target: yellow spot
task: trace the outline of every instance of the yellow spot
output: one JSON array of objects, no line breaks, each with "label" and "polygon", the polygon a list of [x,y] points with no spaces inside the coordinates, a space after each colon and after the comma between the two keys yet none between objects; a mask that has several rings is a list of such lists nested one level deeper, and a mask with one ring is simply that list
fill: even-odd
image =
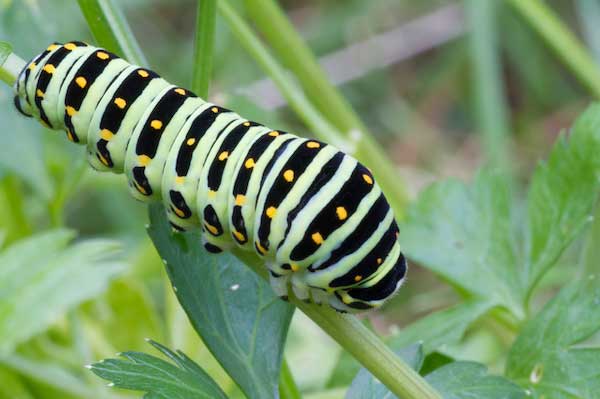
[{"label": "yellow spot", "polygon": [[177,216],[181,218],[184,218],[185,214],[183,211],[176,207],[173,207],[174,210]]},{"label": "yellow spot", "polygon": [[110,130],[106,129],[102,129],[100,133],[101,138],[107,141],[110,141],[114,135]]},{"label": "yellow spot", "polygon": [[36,67],[36,63],[34,62],[33,62],[29,65],[28,69],[31,70],[32,70]]},{"label": "yellow spot", "polygon": [[370,185],[373,184],[373,179],[371,178],[372,177],[366,174],[363,174],[362,176],[365,182]]},{"label": "yellow spot", "polygon": [[306,147],[309,148],[319,148],[321,144],[315,141],[310,141],[306,143]]},{"label": "yellow spot", "polygon": [[160,130],[161,129],[163,125],[162,121],[158,120],[154,119],[156,120],[152,120],[150,124],[151,127],[156,130]]},{"label": "yellow spot", "polygon": [[71,131],[69,130],[67,130],[67,136],[68,140],[73,142],[74,141],[74,137]]},{"label": "yellow spot", "polygon": [[265,253],[266,255],[267,251],[258,241],[256,242],[255,243],[255,244],[259,252],[264,255]]},{"label": "yellow spot", "polygon": [[291,262],[290,267],[293,272],[297,272],[299,269],[299,268],[298,264],[294,263],[292,263]]},{"label": "yellow spot", "polygon": [[336,208],[336,213],[339,219],[340,220],[344,220],[346,219],[348,215],[346,210],[345,208],[340,206]]},{"label": "yellow spot", "polygon": [[276,212],[276,208],[272,206],[268,208],[265,213],[268,216],[266,217],[273,218],[275,216]]},{"label": "yellow spot", "polygon": [[189,138],[186,142],[186,143],[188,146],[192,146],[194,145],[196,140],[194,139],[196,138]]},{"label": "yellow spot", "polygon": [[363,277],[361,275],[357,275],[354,277],[354,281],[357,282],[361,281]]},{"label": "yellow spot", "polygon": [[250,122],[244,122],[243,125],[247,127],[250,126]]},{"label": "yellow spot", "polygon": [[52,51],[59,47],[58,45],[54,44],[50,45],[48,48],[47,46],[47,51]]},{"label": "yellow spot", "polygon": [[208,193],[208,197],[211,198],[215,198],[217,193],[215,190],[209,190]]},{"label": "yellow spot", "polygon": [[255,162],[253,158],[249,158],[245,161],[244,166],[248,169],[250,169],[254,167],[255,166]]},{"label": "yellow spot", "polygon": [[268,135],[272,137],[276,137],[279,136],[280,133],[277,131],[271,131]]},{"label": "yellow spot", "polygon": [[53,74],[55,72],[55,68],[54,65],[48,64],[44,66],[43,70],[48,73],[51,74]]},{"label": "yellow spot", "polygon": [[37,89],[36,94],[37,97],[43,98],[44,96],[44,92],[43,92],[39,89]]},{"label": "yellow spot", "polygon": [[68,43],[64,45],[64,48],[70,51],[73,51],[77,46],[73,43]]},{"label": "yellow spot", "polygon": [[70,106],[66,106],[65,110],[66,110],[67,115],[71,117],[75,115],[77,111],[76,110],[74,107]]},{"label": "yellow spot", "polygon": [[142,166],[146,166],[150,163],[151,159],[149,156],[145,155],[141,155],[139,156],[138,157],[138,163]]},{"label": "yellow spot", "polygon": [[137,190],[144,195],[147,195],[147,191],[143,188],[145,187],[140,186],[137,182],[134,181],[134,184]]},{"label": "yellow spot", "polygon": [[149,76],[149,73],[145,70],[141,69],[137,71],[138,75],[144,78],[145,78]]},{"label": "yellow spot", "polygon": [[122,98],[119,97],[114,100],[114,103],[118,108],[123,109],[125,108],[127,104],[125,100]]},{"label": "yellow spot", "polygon": [[235,205],[241,206],[245,204],[245,200],[246,200],[245,196],[241,194],[237,194],[235,198]]},{"label": "yellow spot", "polygon": [[204,222],[205,226],[209,232],[213,234],[213,235],[217,235],[218,233],[218,229],[214,226],[213,226],[207,222]]},{"label": "yellow spot", "polygon": [[246,239],[244,235],[238,231],[236,230],[233,231],[234,236],[239,240],[237,241],[245,241]]},{"label": "yellow spot", "polygon": [[311,237],[315,244],[319,245],[323,243],[323,239],[322,235],[318,232],[316,232],[312,234]]},{"label": "yellow spot", "polygon": [[108,160],[101,154],[99,153],[97,153],[100,160],[103,165],[108,166],[109,166]]},{"label": "yellow spot", "polygon": [[81,88],[85,88],[87,84],[87,80],[82,76],[80,76],[75,79],[76,84]]},{"label": "yellow spot", "polygon": [[377,258],[377,260],[376,260],[378,265],[380,265],[382,262],[383,261],[382,258]]},{"label": "yellow spot", "polygon": [[97,58],[102,59],[100,60],[105,60],[109,58],[109,54],[105,52],[100,51],[96,53]]},{"label": "yellow spot", "polygon": [[178,176],[175,178],[175,182],[178,184],[183,184],[185,180],[185,176]]},{"label": "yellow spot", "polygon": [[229,154],[227,151],[224,151],[220,153],[218,157],[219,160],[222,161],[226,160],[228,158]]},{"label": "yellow spot", "polygon": [[212,107],[211,110],[213,113],[218,113],[218,111],[219,111],[217,107]]},{"label": "yellow spot", "polygon": [[284,179],[288,182],[292,182],[294,179],[294,171],[290,169],[287,169],[283,174]]},{"label": "yellow spot", "polygon": [[174,90],[177,94],[184,95],[186,94],[186,91],[185,90],[181,88],[178,88]]}]

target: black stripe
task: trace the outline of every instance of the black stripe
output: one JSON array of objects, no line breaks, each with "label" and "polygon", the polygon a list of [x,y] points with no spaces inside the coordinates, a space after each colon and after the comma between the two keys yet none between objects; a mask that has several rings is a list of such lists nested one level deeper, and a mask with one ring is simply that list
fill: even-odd
[{"label": "black stripe", "polygon": [[398,260],[392,269],[377,283],[370,287],[352,289],[346,292],[353,298],[364,301],[369,301],[382,300],[390,296],[394,292],[399,281],[403,279],[406,273],[407,267],[406,261],[402,253],[400,253]]}]

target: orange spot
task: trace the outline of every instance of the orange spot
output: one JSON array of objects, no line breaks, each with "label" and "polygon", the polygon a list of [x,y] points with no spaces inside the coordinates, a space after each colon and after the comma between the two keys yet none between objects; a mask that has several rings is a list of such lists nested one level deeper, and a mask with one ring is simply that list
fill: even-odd
[{"label": "orange spot", "polygon": [[178,217],[183,218],[184,218],[185,214],[183,211],[176,207],[173,207],[174,211]]},{"label": "orange spot", "polygon": [[259,242],[255,242],[256,247],[261,254],[263,255],[267,253],[267,251]]},{"label": "orange spot", "polygon": [[244,166],[248,169],[250,169],[254,167],[255,166],[255,162],[253,158],[249,158],[245,161]]},{"label": "orange spot", "polygon": [[287,169],[283,174],[284,179],[288,182],[292,182],[294,179],[294,171],[290,169]]},{"label": "orange spot", "polygon": [[178,88],[174,90],[177,94],[184,95],[186,95],[186,91],[185,90],[181,88]]},{"label": "orange spot", "polygon": [[110,130],[106,129],[102,129],[100,133],[101,138],[107,141],[111,140],[114,135]]},{"label": "orange spot", "polygon": [[68,43],[64,45],[64,48],[70,51],[73,51],[77,46],[73,43]]},{"label": "orange spot", "polygon": [[219,233],[217,228],[214,226],[213,226],[207,222],[204,222],[204,224],[207,229],[211,234],[216,235]]},{"label": "orange spot", "polygon": [[85,88],[87,84],[87,80],[82,76],[80,76],[75,79],[76,84],[81,88]]},{"label": "orange spot", "polygon": [[243,125],[247,127],[250,126],[250,122],[244,122]]},{"label": "orange spot", "polygon": [[370,185],[373,184],[373,179],[371,178],[372,177],[366,174],[363,174],[362,176],[365,182]]},{"label": "orange spot", "polygon": [[186,143],[188,146],[192,146],[194,145],[196,140],[194,139],[196,138],[189,138],[186,142]]},{"label": "orange spot", "polygon": [[55,69],[54,65],[48,64],[44,66],[43,70],[48,73],[51,74],[53,74],[54,73],[56,69]]},{"label": "orange spot", "polygon": [[354,277],[354,281],[357,282],[361,281],[363,277],[361,275],[357,275]]},{"label": "orange spot", "polygon": [[234,236],[239,240],[237,241],[245,241],[246,239],[246,238],[243,234],[236,230],[233,231]]},{"label": "orange spot", "polygon": [[268,216],[266,217],[273,218],[275,216],[276,212],[276,208],[272,206],[268,208],[267,209],[265,213]]},{"label": "orange spot", "polygon": [[246,199],[244,195],[240,194],[237,194],[235,198],[235,205],[241,206],[244,205]]},{"label": "orange spot", "polygon": [[219,111],[217,107],[212,107],[211,110],[213,113],[218,113]]},{"label": "orange spot", "polygon": [[383,261],[382,258],[377,258],[377,260],[376,260],[378,265],[380,265],[382,262]]},{"label": "orange spot", "polygon": [[346,219],[348,215],[346,210],[345,208],[340,206],[336,208],[336,213],[339,219],[340,220],[344,220]]},{"label": "orange spot", "polygon": [[222,161],[226,160],[228,158],[229,154],[227,151],[224,151],[220,153],[218,157],[219,160]]},{"label": "orange spot", "polygon": [[37,97],[43,98],[44,96],[44,92],[43,92],[39,89],[37,89],[36,94]]},{"label": "orange spot", "polygon": [[291,262],[290,267],[293,272],[297,272],[299,269],[299,268],[298,264],[294,263],[292,263]]},{"label": "orange spot", "polygon": [[271,131],[268,135],[272,137],[276,137],[279,136],[280,133],[277,131]]},{"label": "orange spot", "polygon": [[125,108],[127,104],[125,100],[122,98],[119,97],[114,100],[114,103],[118,108],[123,109]]},{"label": "orange spot", "polygon": [[162,121],[158,120],[154,119],[156,120],[152,120],[150,124],[151,127],[156,130],[160,130],[161,129],[163,125]]},{"label": "orange spot", "polygon": [[315,244],[319,245],[323,243],[323,239],[322,235],[318,232],[316,232],[311,235],[311,237],[312,239]]},{"label": "orange spot", "polygon": [[47,51],[52,51],[59,47],[58,45],[54,44],[50,45],[48,48],[47,46]]},{"label": "orange spot", "polygon": [[185,176],[178,176],[175,178],[175,182],[178,184],[183,184],[185,180]]},{"label": "orange spot", "polygon": [[138,75],[144,78],[145,78],[149,76],[149,73],[145,70],[141,69],[137,71]]},{"label": "orange spot", "polygon": [[99,51],[96,54],[97,58],[102,59],[100,60],[105,60],[109,58],[109,54],[105,52]]},{"label": "orange spot", "polygon": [[138,163],[142,166],[146,166],[150,163],[151,159],[149,156],[145,155],[141,155],[139,156],[138,157]]},{"label": "orange spot", "polygon": [[75,115],[77,111],[76,110],[74,107],[70,106],[66,106],[65,110],[66,110],[67,115],[71,117]]},{"label": "orange spot", "polygon": [[319,143],[315,141],[310,141],[306,143],[306,147],[309,148],[315,149],[320,147],[320,143]]}]

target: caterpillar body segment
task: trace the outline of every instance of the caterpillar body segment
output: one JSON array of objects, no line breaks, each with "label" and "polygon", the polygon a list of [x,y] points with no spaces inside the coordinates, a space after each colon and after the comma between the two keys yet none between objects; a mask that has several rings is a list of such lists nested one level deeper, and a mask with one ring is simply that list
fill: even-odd
[{"label": "caterpillar body segment", "polygon": [[106,50],[75,41],[64,44],[54,43],[30,61],[20,74],[15,85],[15,107],[24,115],[34,117],[47,127],[65,131],[69,140],[86,146],[90,165],[97,170],[125,174],[133,197],[143,201],[162,201],[171,225],[178,230],[202,228],[204,244],[209,252],[219,252],[235,246],[259,254],[268,266],[272,286],[279,296],[286,297],[290,287],[299,298],[329,305],[340,311],[355,312],[376,307],[395,294],[404,280],[407,266],[398,242],[398,228],[389,205],[369,170],[350,156],[323,142],[302,138],[244,119],[232,111],[204,101],[189,90],[171,84],[152,71],[129,63]]}]

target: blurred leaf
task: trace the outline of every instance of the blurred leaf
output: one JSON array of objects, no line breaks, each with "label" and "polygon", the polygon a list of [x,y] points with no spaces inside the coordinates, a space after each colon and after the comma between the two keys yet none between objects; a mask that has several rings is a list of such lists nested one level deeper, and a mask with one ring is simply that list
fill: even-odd
[{"label": "blurred leaf", "polygon": [[179,399],[204,398],[208,399],[227,398],[215,382],[195,363],[184,354],[180,352],[175,353],[163,346],[154,342],[149,342],[173,362],[171,363],[156,357],[140,352],[125,352],[120,355],[128,360],[108,359],[92,365],[91,370],[100,377],[110,381],[115,387],[146,392],[145,398],[160,399]]},{"label": "blurred leaf", "polygon": [[450,180],[434,184],[422,192],[418,199],[409,209],[406,222],[402,229],[403,246],[410,257],[431,269],[460,289],[477,296],[492,304],[503,304],[517,314],[522,314],[521,303],[522,294],[518,280],[519,258],[515,249],[517,241],[512,222],[512,208],[511,195],[508,183],[502,176],[484,170],[478,175],[470,186],[456,180]]},{"label": "blurred leaf", "polygon": [[591,218],[591,210],[599,191],[600,158],[596,155],[600,152],[600,104],[594,104],[576,121],[568,141],[563,137],[558,139],[548,161],[537,168],[532,179],[527,198],[527,215],[520,217],[517,213],[520,204],[514,202],[506,178],[488,171],[481,172],[470,185],[452,180],[434,184],[424,191],[409,211],[403,231],[403,243],[408,255],[439,274],[460,290],[506,307],[517,317],[524,317],[524,307],[537,282],[557,262],[559,257]]},{"label": "blurred leaf", "polygon": [[528,195],[528,227],[525,240],[528,251],[525,261],[523,273],[523,282],[529,289],[529,293],[547,270],[555,264],[559,257],[582,229],[592,218],[591,209],[598,197],[600,186],[600,116],[600,104],[593,104],[576,121],[567,141],[563,135],[557,140],[547,162],[540,164],[534,173]]},{"label": "blurred leaf", "polygon": [[527,397],[526,391],[516,385],[505,378],[498,376],[494,376],[487,374],[486,366],[473,362],[454,362],[440,368],[429,374],[426,378],[442,395],[444,399],[518,399]]},{"label": "blurred leaf", "polygon": [[242,388],[248,397],[273,397],[276,393],[286,334],[294,308],[276,297],[268,284],[229,253],[218,255],[209,254],[202,248],[200,234],[191,232],[184,234],[173,233],[167,221],[162,206],[152,206],[150,211],[151,225],[149,233],[159,252],[166,262],[168,274],[180,301],[192,323],[207,346],[229,374]]},{"label": "blurred leaf", "polygon": [[[388,388],[379,381],[366,369],[362,368],[355,377],[345,397],[347,399],[369,399],[373,398],[384,399],[391,399],[397,397],[390,392]],[[424,357],[422,346],[418,344],[399,350],[397,354],[409,364],[414,370],[418,371],[422,365]]]},{"label": "blurred leaf", "polygon": [[597,277],[592,276],[584,281],[571,284],[562,289],[558,295],[544,307],[542,311],[525,325],[510,351],[506,367],[507,375],[532,391],[536,398],[546,397],[555,399],[580,398],[588,399],[597,398],[600,391],[600,347],[589,347],[580,343],[600,330],[600,288]]},{"label": "blurred leaf", "polygon": [[408,345],[419,342],[423,345],[423,352],[428,353],[445,345],[449,345],[460,341],[469,325],[480,317],[489,310],[492,306],[489,302],[484,302],[477,300],[470,300],[447,309],[435,312],[420,319],[403,329],[396,334],[388,341],[388,345],[394,349],[405,347]]},{"label": "blurred leaf", "polygon": [[0,384],[0,399],[34,399],[31,393],[23,383],[20,377],[15,373],[5,368],[0,368],[0,381],[2,381],[2,384]]},{"label": "blurred leaf", "polygon": [[8,57],[12,52],[12,47],[8,42],[0,41],[0,67],[2,66]]},{"label": "blurred leaf", "polygon": [[98,240],[88,240],[69,245],[74,234],[65,230],[56,230],[21,240],[0,253],[0,353],[9,353],[19,343],[44,330],[65,312],[84,301],[97,295],[105,289],[110,279],[123,269],[122,265],[114,260],[117,247],[113,242]]}]

